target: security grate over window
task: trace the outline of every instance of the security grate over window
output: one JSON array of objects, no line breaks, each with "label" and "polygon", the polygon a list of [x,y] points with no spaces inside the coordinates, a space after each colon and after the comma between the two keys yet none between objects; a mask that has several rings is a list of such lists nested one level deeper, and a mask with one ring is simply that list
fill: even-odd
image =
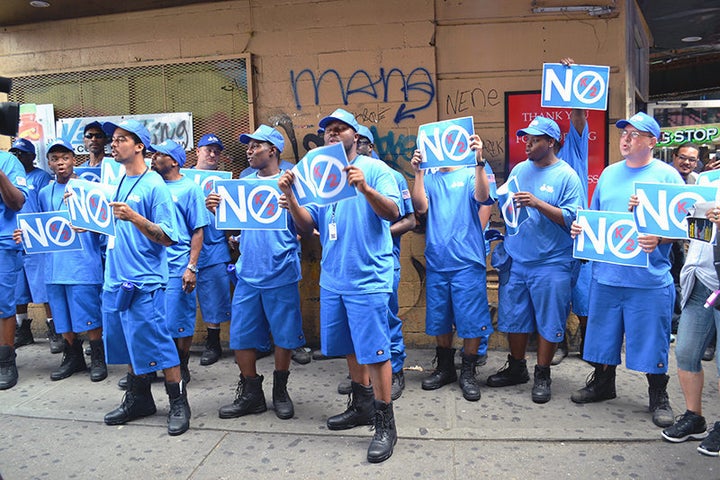
[{"label": "security grate over window", "polygon": [[[218,168],[233,171],[235,175],[248,165],[244,147],[238,141],[239,134],[253,130],[251,104],[250,55],[238,57],[167,64],[150,64],[129,67],[76,71],[34,75],[14,78],[10,100],[21,103],[53,104],[56,119],[62,118],[173,112],[191,112],[193,117],[194,144],[204,133],[215,132],[225,145],[224,158]],[[187,168],[196,163],[195,150],[188,152]]]}]

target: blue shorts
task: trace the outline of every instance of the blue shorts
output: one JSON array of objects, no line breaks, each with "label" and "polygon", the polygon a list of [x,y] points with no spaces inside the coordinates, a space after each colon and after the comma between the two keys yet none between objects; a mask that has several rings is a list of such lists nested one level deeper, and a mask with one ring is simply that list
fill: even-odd
[{"label": "blue shorts", "polygon": [[588,313],[590,285],[592,278],[592,262],[579,262],[579,273],[572,289],[572,312],[576,314],[574,315],[587,317]]},{"label": "blue shorts", "polygon": [[498,330],[509,333],[527,333],[538,332],[545,340],[555,343],[563,341],[567,317],[570,310],[572,275],[575,262],[570,262],[546,265],[528,265],[513,261],[508,282],[499,287]]},{"label": "blue shorts", "polygon": [[227,267],[225,263],[219,263],[200,269],[197,275],[197,287],[196,285],[197,296],[200,307],[202,318],[205,323],[218,324],[230,321],[231,315],[230,281],[227,272]]},{"label": "blue shorts", "polygon": [[446,272],[427,270],[426,285],[426,334],[433,336],[443,335],[453,332],[453,325],[456,329],[458,336],[462,338],[476,338],[489,335],[493,332],[487,297],[486,270],[482,266],[474,265],[461,270]]},{"label": "blue shorts", "polygon": [[182,277],[170,277],[165,291],[166,301],[166,317],[168,325],[168,329],[174,338],[180,338],[193,336],[195,330],[196,312],[196,298],[194,292],[188,294],[182,290]]},{"label": "blue shorts", "polygon": [[381,363],[391,358],[388,319],[388,302],[390,293],[363,293],[355,295],[342,295],[331,292],[321,287],[320,292],[320,328],[321,344],[323,353],[328,356],[343,356],[354,353],[359,364],[370,364]]},{"label": "blue shorts", "polygon": [[391,354],[392,372],[397,373],[402,371],[406,355],[402,329],[402,320],[398,317],[399,309],[399,301],[398,290],[400,278],[400,268],[394,270],[393,287],[388,306],[388,319],[391,342]]},{"label": "blue shorts", "polygon": [[102,289],[101,285],[79,285],[47,284],[48,301],[52,312],[56,332],[60,334],[73,332],[78,333],[96,329],[102,327],[102,318],[101,299]]},{"label": "blue shorts", "polygon": [[624,334],[625,338],[626,368],[645,373],[658,374],[667,373],[671,320],[675,291],[673,284],[664,287],[644,289],[603,285],[592,279],[589,312],[583,357],[586,361],[610,365],[619,365],[621,361],[621,352]]},{"label": "blue shorts", "polygon": [[22,254],[20,250],[8,249],[0,249],[0,319],[13,318],[16,314],[15,290],[18,282],[22,266]]},{"label": "blue shorts", "polygon": [[140,375],[177,366],[180,362],[175,344],[168,330],[165,315],[165,293],[163,289],[158,289],[152,292],[135,291],[129,309],[119,312],[116,307],[117,292],[103,291],[102,301],[105,351],[108,364],[130,364],[135,374]]},{"label": "blue shorts", "polygon": [[233,314],[230,326],[230,348],[236,350],[257,348],[261,350],[265,348],[269,341],[271,332],[275,346],[291,350],[306,344],[302,328],[302,318],[300,308],[300,296],[297,282],[282,286],[265,289],[254,287],[238,278],[233,297],[232,310]]},{"label": "blue shorts", "polygon": [[46,254],[34,254],[23,256],[23,269],[19,275],[15,291],[16,303],[20,305],[29,303],[42,304],[48,302],[48,298],[45,281],[45,260]]},{"label": "blue shorts", "polygon": [[[705,301],[713,291],[706,287],[699,279],[695,278],[695,283],[692,291],[682,311],[677,333],[677,341],[675,350],[678,369],[690,372],[697,373],[703,370],[701,360],[705,350],[710,341],[714,325],[716,331],[720,331],[720,311],[715,308],[704,308]],[[720,378],[720,356],[716,356],[716,364]]]}]

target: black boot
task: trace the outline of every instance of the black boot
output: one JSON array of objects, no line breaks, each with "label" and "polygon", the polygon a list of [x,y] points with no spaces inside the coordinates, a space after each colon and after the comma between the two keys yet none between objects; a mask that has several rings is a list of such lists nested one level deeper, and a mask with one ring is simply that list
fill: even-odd
[{"label": "black boot", "polygon": [[536,365],[534,373],[534,383],[531,395],[532,401],[539,404],[546,403],[551,400],[551,382],[552,384],[550,367],[546,366]]},{"label": "black boot", "polygon": [[151,390],[151,380],[146,376],[137,376],[128,372],[127,377],[127,390],[119,407],[105,415],[104,420],[105,424],[110,425],[120,425],[139,418],[152,415],[156,413],[156,408]]},{"label": "black boot", "polygon": [[645,374],[648,380],[649,410],[652,414],[652,420],[654,424],[660,427],[666,427],[671,426],[674,422],[674,416],[669,400],[666,388],[670,376],[663,374]]},{"label": "black boot", "polygon": [[178,351],[179,356],[180,360],[180,370],[182,379],[186,385],[191,381],[191,377],[189,369],[189,360],[190,352],[182,353]]},{"label": "black boot", "polygon": [[422,380],[421,386],[423,390],[432,390],[440,388],[443,386],[457,381],[457,374],[455,370],[454,362],[455,348],[446,348],[437,346],[436,349],[436,368],[429,376]]},{"label": "black boot", "polygon": [[220,329],[208,328],[207,331],[207,336],[205,349],[201,356],[200,365],[207,366],[214,364],[222,357],[222,350],[219,339]]},{"label": "black boot", "polygon": [[32,333],[31,326],[32,319],[23,319],[21,325],[16,328],[14,343],[14,347],[17,348],[34,343],[34,338]]},{"label": "black boot", "polygon": [[374,394],[371,386],[365,386],[355,382],[351,383],[352,390],[348,402],[348,407],[345,412],[328,418],[327,421],[327,427],[331,430],[341,430],[350,429],[362,425],[373,425],[375,416],[374,399]]},{"label": "black boot", "polygon": [[55,326],[53,320],[46,320],[47,328],[47,335],[49,342],[50,346],[50,350],[52,354],[57,354],[63,352],[64,348],[63,337],[56,332]]},{"label": "black boot", "polygon": [[603,365],[596,365],[594,370],[587,379],[585,387],[573,393],[570,399],[576,403],[592,403],[616,398],[615,378],[616,374],[616,366],[612,365],[608,365],[606,369],[603,369]]},{"label": "black boot", "polygon": [[11,388],[16,385],[18,378],[18,373],[15,360],[16,354],[13,347],[8,345],[0,346],[0,390],[3,390]]},{"label": "black boot", "polygon": [[60,367],[51,373],[50,378],[55,381],[67,378],[78,372],[83,372],[87,370],[87,365],[84,357],[84,353],[82,347],[82,340],[76,338],[71,345],[67,340],[64,340],[64,348],[62,361]]},{"label": "black boot", "polygon": [[476,366],[478,355],[476,354],[467,354],[463,353],[461,356],[462,361],[461,372],[459,379],[459,384],[462,390],[464,398],[469,401],[477,401],[481,399],[480,384],[476,377]]},{"label": "black boot", "polygon": [[96,382],[104,380],[108,375],[106,362],[105,361],[105,354],[103,340],[99,339],[97,340],[90,340],[91,355],[90,378],[92,382]]},{"label": "black boot", "polygon": [[374,420],[374,428],[375,432],[368,448],[367,457],[368,462],[373,463],[379,463],[384,461],[392,456],[394,447],[397,442],[397,432],[394,417],[393,404],[377,400],[374,400],[375,417]]},{"label": "black boot", "polygon": [[262,388],[262,384],[264,377],[260,375],[253,377],[245,377],[241,374],[236,393],[236,397],[233,403],[219,408],[219,418],[224,419],[240,417],[249,414],[258,414],[267,411],[267,406]]},{"label": "black boot", "polygon": [[[122,390],[127,390],[128,375],[125,375],[120,378],[117,383],[118,388]],[[150,379],[151,383],[157,382],[160,378],[155,370],[145,375],[146,377]]]},{"label": "black boot", "polygon": [[504,367],[497,372],[496,374],[489,376],[486,382],[489,387],[502,387],[527,383],[529,380],[529,374],[527,368],[526,359],[517,360],[510,354],[508,354],[508,359]]},{"label": "black boot", "polygon": [[289,375],[289,371],[280,371],[274,370],[274,379],[272,395],[275,412],[277,417],[281,419],[291,419],[294,415],[294,408],[293,403],[287,391],[287,384]]},{"label": "black boot", "polygon": [[187,393],[184,380],[182,380],[178,383],[172,382],[165,382],[165,387],[169,398],[170,408],[167,419],[168,427],[168,434],[172,436],[180,435],[186,432],[189,428],[191,412],[187,397]]}]

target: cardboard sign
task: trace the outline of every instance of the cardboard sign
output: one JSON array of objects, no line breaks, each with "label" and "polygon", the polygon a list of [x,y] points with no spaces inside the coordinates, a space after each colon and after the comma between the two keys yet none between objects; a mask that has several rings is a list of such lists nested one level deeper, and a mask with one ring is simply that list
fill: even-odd
[{"label": "cardboard sign", "polygon": [[204,195],[206,197],[213,192],[214,186],[214,181],[219,180],[227,180],[232,179],[232,172],[225,171],[209,170],[191,169],[181,168],[179,172],[192,180],[201,187]]},{"label": "cardboard sign", "polygon": [[639,205],[633,212],[638,231],[642,234],[681,239],[687,238],[687,226],[686,217],[696,202],[715,201],[717,189],[711,186],[676,184],[644,183],[635,183],[635,193],[638,197]]},{"label": "cardboard sign", "polygon": [[448,120],[421,125],[418,130],[417,147],[422,153],[423,162],[419,165],[421,169],[462,166],[475,166],[475,152],[469,148],[470,136],[474,134],[474,128],[473,117],[464,117],[456,119]]},{"label": "cardboard sign", "polygon": [[91,182],[100,183],[101,181],[101,167],[74,167],[74,171],[80,179],[86,180]]},{"label": "cardboard sign", "polygon": [[215,225],[218,230],[283,230],[287,228],[287,210],[279,207],[279,198],[282,194],[278,187],[277,179],[239,179],[235,180],[215,180],[215,191],[221,196],[221,201],[216,211],[215,220]]},{"label": "cardboard sign", "polygon": [[76,227],[111,236],[115,235],[114,215],[109,204],[113,199],[116,190],[114,186],[77,179],[70,179],[66,187],[66,192],[73,193],[67,199],[67,201],[71,224]]},{"label": "cardboard sign", "polygon": [[520,225],[529,218],[529,214],[526,208],[522,207],[515,207],[514,194],[521,191],[516,177],[512,177],[504,184],[496,189],[498,203],[502,216],[506,224],[506,235],[517,235]]},{"label": "cardboard sign", "polygon": [[600,110],[607,110],[610,66],[576,65],[565,66],[559,63],[547,63],[543,65],[542,86],[542,107],[555,107]]},{"label": "cardboard sign", "polygon": [[17,214],[17,223],[18,229],[22,230],[23,248],[27,254],[82,250],[82,244],[78,235],[72,228],[68,211],[63,210],[50,212]]},{"label": "cardboard sign", "polygon": [[292,188],[294,195],[301,206],[312,204],[323,206],[332,204],[344,199],[353,197],[357,195],[356,189],[347,183],[347,175],[344,167],[348,167],[348,162],[344,147],[340,142],[327,146],[315,148],[309,152],[292,168],[295,178]]},{"label": "cardboard sign", "polygon": [[648,254],[643,252],[638,242],[638,233],[632,213],[585,210],[579,209],[577,213],[576,222],[581,225],[583,229],[582,233],[575,238],[573,249],[573,258],[630,266],[648,267]]}]

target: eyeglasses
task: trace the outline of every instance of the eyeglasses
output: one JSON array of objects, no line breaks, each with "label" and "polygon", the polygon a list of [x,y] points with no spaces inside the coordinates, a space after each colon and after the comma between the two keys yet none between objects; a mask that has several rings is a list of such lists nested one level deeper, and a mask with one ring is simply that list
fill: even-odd
[{"label": "eyeglasses", "polygon": [[698,158],[693,157],[689,157],[687,156],[682,154],[678,154],[677,157],[678,158],[683,162],[697,163],[698,159]]},{"label": "eyeglasses", "polygon": [[637,138],[642,136],[651,138],[655,136],[644,132],[634,131],[622,130],[620,134],[622,138],[629,136],[633,140],[637,139]]},{"label": "eyeglasses", "polygon": [[104,134],[98,133],[86,133],[84,136],[84,138],[89,139],[97,138],[98,139],[104,139],[106,138]]},{"label": "eyeglasses", "polygon": [[371,142],[369,140],[365,139],[361,139],[357,141],[357,146],[367,146],[371,145]]},{"label": "eyeglasses", "polygon": [[118,137],[113,136],[111,140],[111,143],[123,143],[127,141],[128,141],[128,137],[124,136],[116,136]]}]

